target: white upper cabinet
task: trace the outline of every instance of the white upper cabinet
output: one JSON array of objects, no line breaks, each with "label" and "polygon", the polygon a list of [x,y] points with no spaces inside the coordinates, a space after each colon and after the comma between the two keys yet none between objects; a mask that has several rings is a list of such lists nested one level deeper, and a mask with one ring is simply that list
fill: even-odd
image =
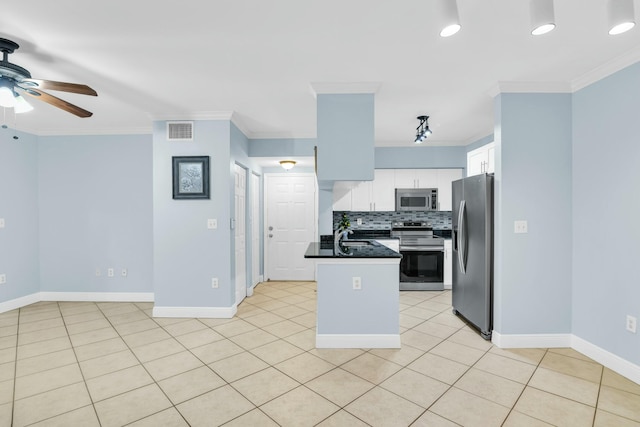
[{"label": "white upper cabinet", "polygon": [[391,211],[395,210],[394,174],[394,170],[390,169],[379,169],[374,171],[374,181],[339,181],[334,184],[333,197],[333,210],[338,211]]},{"label": "white upper cabinet", "polygon": [[452,188],[451,183],[462,178],[462,169],[438,169],[438,210],[445,211],[452,211]]},{"label": "white upper cabinet", "polygon": [[333,211],[352,211],[352,196],[351,192],[353,184],[353,182],[349,181],[337,181],[334,183],[333,194]]},{"label": "white upper cabinet", "polygon": [[377,169],[375,172],[375,178],[372,183],[371,190],[373,206],[373,210],[378,211],[395,211],[395,185],[394,181],[395,171],[392,169]]},{"label": "white upper cabinet", "polygon": [[437,169],[395,169],[395,188],[437,188]]},{"label": "white upper cabinet", "polygon": [[472,176],[485,173],[494,173],[495,168],[494,161],[495,143],[492,142],[467,153],[467,176]]},{"label": "white upper cabinet", "polygon": [[338,181],[334,183],[333,196],[333,211],[395,211],[395,188],[438,188],[439,210],[451,210],[451,182],[462,177],[462,169],[375,169],[374,181]]}]

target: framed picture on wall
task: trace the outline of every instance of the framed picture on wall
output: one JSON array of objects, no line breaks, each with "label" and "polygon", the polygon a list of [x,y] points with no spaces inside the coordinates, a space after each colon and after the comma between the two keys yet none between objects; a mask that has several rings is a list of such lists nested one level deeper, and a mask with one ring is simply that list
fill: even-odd
[{"label": "framed picture on wall", "polygon": [[172,159],[173,185],[173,199],[210,199],[209,172],[209,156],[174,156]]}]

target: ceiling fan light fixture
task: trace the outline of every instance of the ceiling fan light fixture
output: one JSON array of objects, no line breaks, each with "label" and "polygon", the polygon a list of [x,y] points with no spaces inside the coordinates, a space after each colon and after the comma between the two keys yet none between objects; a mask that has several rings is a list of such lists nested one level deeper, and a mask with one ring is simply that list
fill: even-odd
[{"label": "ceiling fan light fixture", "polygon": [[287,170],[291,170],[296,164],[296,161],[292,160],[282,160],[279,162],[283,169]]},{"label": "ceiling fan light fixture", "polygon": [[12,108],[15,106],[16,102],[13,90],[5,85],[0,85],[0,106],[7,108]]},{"label": "ceiling fan light fixture", "polygon": [[14,110],[16,114],[19,114],[29,112],[33,110],[34,108],[31,104],[26,101],[21,95],[16,95],[15,97],[15,101]]},{"label": "ceiling fan light fixture", "polygon": [[440,0],[440,2],[442,13],[442,21],[444,25],[440,33],[440,37],[449,37],[457,33],[461,28],[458,11],[457,0]]},{"label": "ceiling fan light fixture", "polygon": [[530,0],[531,35],[540,35],[545,34],[555,29],[554,5],[553,0]]},{"label": "ceiling fan light fixture", "polygon": [[609,23],[609,29],[608,33],[611,35],[618,35],[630,30],[635,26],[635,17],[633,0],[607,0],[607,8]]}]

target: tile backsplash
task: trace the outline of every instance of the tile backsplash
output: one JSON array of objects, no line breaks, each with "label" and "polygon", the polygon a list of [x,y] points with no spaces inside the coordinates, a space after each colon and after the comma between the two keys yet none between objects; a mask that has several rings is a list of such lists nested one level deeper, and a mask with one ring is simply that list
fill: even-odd
[{"label": "tile backsplash", "polygon": [[[451,230],[451,211],[416,211],[408,212],[386,211],[373,212],[333,211],[333,230],[337,229],[339,223],[343,213],[346,213],[350,221],[352,230],[390,230],[392,222],[401,221],[424,221],[432,224],[434,230]],[[362,221],[362,225],[356,224],[359,217]]]}]

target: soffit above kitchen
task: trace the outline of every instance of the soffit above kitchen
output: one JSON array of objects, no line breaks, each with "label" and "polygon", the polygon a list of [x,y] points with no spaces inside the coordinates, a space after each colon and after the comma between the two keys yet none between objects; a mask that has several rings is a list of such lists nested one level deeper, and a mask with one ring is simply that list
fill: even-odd
[{"label": "soffit above kitchen", "polygon": [[[605,0],[555,0],[556,30],[541,36],[530,35],[529,0],[457,0],[462,30],[448,39],[439,36],[441,20],[436,0],[410,0],[394,2],[364,0],[308,2],[293,0],[186,1],[172,4],[146,0],[95,2],[34,0],[27,5],[8,1],[0,15],[0,36],[21,44],[10,61],[30,70],[33,75],[59,81],[82,82],[94,88],[100,96],[85,100],[71,93],[65,100],[78,102],[95,114],[89,119],[80,119],[42,103],[31,113],[14,116],[5,111],[4,120],[11,127],[40,135],[150,133],[153,117],[212,117],[217,112],[233,112],[233,121],[250,138],[316,138],[316,102],[311,83],[380,84],[375,96],[375,146],[414,146],[416,116],[428,115],[432,134],[424,145],[466,145],[493,132],[493,91],[499,82],[523,82],[529,88],[561,87],[570,92],[640,59],[640,26],[618,36],[608,35]],[[636,18],[640,13],[640,1],[635,0]]]}]

